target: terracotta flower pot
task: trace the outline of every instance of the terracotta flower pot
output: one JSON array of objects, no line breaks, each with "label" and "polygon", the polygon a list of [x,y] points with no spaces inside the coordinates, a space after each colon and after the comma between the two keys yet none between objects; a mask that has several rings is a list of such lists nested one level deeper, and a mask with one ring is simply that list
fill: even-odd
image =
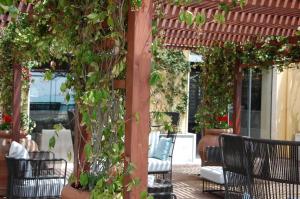
[{"label": "terracotta flower pot", "polygon": [[204,134],[200,141],[198,145],[198,151],[201,158],[201,162],[202,166],[204,166],[207,160],[206,156],[206,152],[205,151],[206,147],[211,146],[219,146],[219,137],[221,134],[228,133],[232,133],[232,129],[205,129],[204,132]]},{"label": "terracotta flower pot", "polygon": [[5,194],[6,196],[7,190],[7,185],[8,173],[7,166],[4,154],[3,155],[1,151],[0,154],[0,172],[1,170],[0,175],[0,195],[4,196]]},{"label": "terracotta flower pot", "polygon": [[62,191],[62,199],[90,199],[91,194],[89,193],[91,192],[83,191],[79,190],[72,187],[68,185],[69,186],[65,186]]}]

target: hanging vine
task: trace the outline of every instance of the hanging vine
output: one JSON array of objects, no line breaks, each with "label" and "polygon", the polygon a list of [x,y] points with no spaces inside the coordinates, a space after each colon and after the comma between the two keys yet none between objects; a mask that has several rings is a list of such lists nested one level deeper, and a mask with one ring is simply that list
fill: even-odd
[{"label": "hanging vine", "polygon": [[153,112],[152,117],[152,123],[156,125],[162,125],[164,130],[175,130],[176,126],[172,126],[170,118],[162,112],[176,112],[182,115],[186,112],[187,102],[187,77],[190,67],[188,62],[182,51],[166,49],[164,49],[158,45],[157,47],[153,47],[152,50],[153,59],[152,64],[152,71],[150,80],[151,90],[151,111]]},{"label": "hanging vine", "polygon": [[[200,81],[201,99],[198,111],[196,115],[196,120],[197,124],[196,131],[199,132],[206,128],[228,128],[229,124],[228,121],[219,119],[228,114],[228,105],[232,104],[233,100],[233,94],[235,75],[235,68],[238,63],[246,67],[249,66],[262,69],[276,68],[277,70],[282,71],[286,68],[291,67],[290,63],[300,62],[300,46],[299,37],[292,37],[288,38],[284,37],[269,37],[264,40],[256,42],[251,42],[240,45],[229,42],[226,42],[222,47],[216,46],[210,48],[206,47],[200,48],[197,52],[203,56],[203,62],[195,66],[201,70]],[[299,65],[293,65],[293,67],[299,67]]]}]

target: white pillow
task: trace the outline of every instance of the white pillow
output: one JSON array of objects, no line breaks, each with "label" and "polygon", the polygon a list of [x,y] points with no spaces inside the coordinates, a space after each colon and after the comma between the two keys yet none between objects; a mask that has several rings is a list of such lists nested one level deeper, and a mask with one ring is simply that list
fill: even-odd
[{"label": "white pillow", "polygon": [[11,144],[9,152],[9,157],[17,159],[29,159],[29,154],[25,147],[22,145],[14,141]]},{"label": "white pillow", "polygon": [[[28,152],[24,146],[14,141],[11,144],[9,152],[9,156],[10,158],[19,159],[29,159],[30,157]],[[19,167],[21,170],[25,171],[25,177],[32,177],[32,167],[30,162],[24,163],[26,162],[20,162]]]}]

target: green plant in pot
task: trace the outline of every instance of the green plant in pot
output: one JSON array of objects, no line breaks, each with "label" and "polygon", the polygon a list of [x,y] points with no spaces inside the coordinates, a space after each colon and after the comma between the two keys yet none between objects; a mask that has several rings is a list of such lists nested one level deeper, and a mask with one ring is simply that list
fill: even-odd
[{"label": "green plant in pot", "polygon": [[229,128],[231,123],[228,118],[228,105],[232,104],[234,84],[234,68],[236,64],[236,56],[237,50],[235,45],[228,43],[226,43],[223,48],[216,47],[199,49],[199,53],[203,56],[203,61],[194,67],[199,67],[200,73],[200,86],[201,98],[198,110],[196,116],[196,124],[197,122],[196,131],[199,132],[203,132],[201,141],[199,142],[198,149],[203,162],[205,162],[205,148],[208,146],[218,146],[218,137],[221,133],[230,132]]}]

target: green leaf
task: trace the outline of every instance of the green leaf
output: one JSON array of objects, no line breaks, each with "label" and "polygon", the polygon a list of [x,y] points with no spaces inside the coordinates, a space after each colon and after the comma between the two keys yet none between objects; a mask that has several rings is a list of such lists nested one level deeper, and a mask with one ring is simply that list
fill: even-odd
[{"label": "green leaf", "polygon": [[184,22],[185,22],[185,12],[183,11],[182,10],[179,14],[179,21]]},{"label": "green leaf", "polygon": [[192,12],[188,11],[186,11],[185,14],[185,21],[188,25],[192,25],[193,23],[193,19],[194,17]]},{"label": "green leaf", "polygon": [[52,136],[49,141],[49,146],[48,144],[49,149],[53,149],[54,148],[56,143],[56,139],[55,136]]},{"label": "green leaf", "polygon": [[87,15],[87,18],[93,20],[97,18],[98,16],[98,14],[94,13],[90,13],[92,14]]},{"label": "green leaf", "polygon": [[225,16],[221,13],[216,13],[214,16],[214,20],[219,23],[221,24],[225,23]]},{"label": "green leaf", "polygon": [[69,93],[67,93],[65,97],[67,103],[70,102],[70,98],[71,98]]},{"label": "green leaf", "polygon": [[54,76],[52,71],[48,70],[46,70],[44,74],[44,80],[48,81],[52,80]]},{"label": "green leaf", "polygon": [[88,143],[87,143],[84,148],[84,151],[87,159],[88,161],[91,157],[92,151],[92,146]]},{"label": "green leaf", "polygon": [[107,20],[107,24],[112,28],[114,27],[114,22],[111,16],[109,16]]},{"label": "green leaf", "polygon": [[53,127],[57,136],[59,135],[57,133],[65,128],[63,126],[62,124],[56,124],[54,125],[53,126]]},{"label": "green leaf", "polygon": [[151,73],[150,81],[150,85],[153,86],[157,84],[159,81],[160,83],[161,77],[161,76],[158,71],[155,71]]},{"label": "green leaf", "polygon": [[248,0],[239,0],[239,4],[242,9],[245,5],[246,5],[247,1]]},{"label": "green leaf", "polygon": [[195,22],[196,24],[201,26],[201,25],[205,24],[206,20],[206,15],[203,13],[197,13],[197,15],[195,17]]},{"label": "green leaf", "polygon": [[60,87],[61,92],[65,92],[67,89],[66,83],[62,83]]},{"label": "green leaf", "polygon": [[86,173],[81,173],[80,176],[80,183],[83,187],[87,187],[89,180],[88,174]]},{"label": "green leaf", "polygon": [[229,5],[226,3],[223,2],[219,3],[219,9],[225,12],[225,14],[229,14],[228,13],[230,9]]},{"label": "green leaf", "polygon": [[147,199],[148,195],[147,191],[143,191],[140,196],[141,199]]}]

